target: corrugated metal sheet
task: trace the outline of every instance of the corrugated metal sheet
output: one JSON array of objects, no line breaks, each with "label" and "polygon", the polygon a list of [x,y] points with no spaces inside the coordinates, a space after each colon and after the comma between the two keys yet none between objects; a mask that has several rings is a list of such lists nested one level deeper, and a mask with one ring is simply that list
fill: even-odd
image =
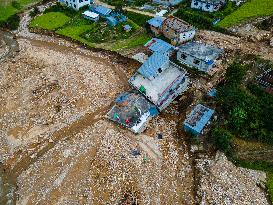
[{"label": "corrugated metal sheet", "polygon": [[105,16],[107,16],[113,11],[111,9],[100,5],[98,5],[93,7],[92,6],[92,10],[97,13]]},{"label": "corrugated metal sheet", "polygon": [[147,42],[144,46],[149,48],[151,51],[155,52],[159,52],[163,53],[167,52],[171,50],[174,50],[175,47],[168,43],[160,39],[156,38],[152,38],[151,40]]},{"label": "corrugated metal sheet", "polygon": [[155,17],[147,21],[148,24],[157,28],[161,27],[162,24],[165,19],[166,18],[160,17]]},{"label": "corrugated metal sheet", "polygon": [[184,123],[184,128],[188,131],[192,132],[194,134],[200,134],[208,122],[211,118],[214,112],[214,110],[204,106],[202,104],[198,104],[191,112],[189,116],[187,118]]},{"label": "corrugated metal sheet", "polygon": [[156,51],[153,55],[148,58],[138,70],[139,73],[146,78],[150,78],[156,76],[157,73],[159,68],[160,68],[169,61],[169,58],[165,55],[161,53],[157,52]]}]

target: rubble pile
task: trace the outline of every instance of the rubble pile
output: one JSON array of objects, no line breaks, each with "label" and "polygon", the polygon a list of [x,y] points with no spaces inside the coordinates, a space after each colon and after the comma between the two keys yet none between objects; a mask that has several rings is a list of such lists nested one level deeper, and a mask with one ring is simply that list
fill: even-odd
[{"label": "rubble pile", "polygon": [[241,204],[248,204],[265,205],[269,204],[267,200],[265,190],[259,187],[266,182],[266,175],[264,172],[251,170],[243,168],[237,167],[231,162],[227,160],[226,156],[218,151],[214,159],[205,158],[196,160],[197,162],[197,169],[200,175],[200,179],[198,189],[198,196],[200,199],[200,204],[224,204],[228,205]]},{"label": "rubble pile", "polygon": [[[73,203],[80,204],[90,203],[95,204],[118,204],[123,201],[136,201],[141,204],[180,204],[193,203],[192,188],[192,173],[188,155],[184,145],[179,145],[173,138],[173,127],[175,123],[158,117],[152,123],[157,131],[164,130],[162,133],[164,139],[157,139],[156,135],[152,135],[152,132],[135,137],[130,131],[117,128],[115,125],[105,120],[101,120],[76,135],[68,140],[59,143],[31,166],[18,177],[18,188],[19,204],[24,202],[46,204],[69,204]],[[138,148],[140,154],[134,156],[131,151]]]}]

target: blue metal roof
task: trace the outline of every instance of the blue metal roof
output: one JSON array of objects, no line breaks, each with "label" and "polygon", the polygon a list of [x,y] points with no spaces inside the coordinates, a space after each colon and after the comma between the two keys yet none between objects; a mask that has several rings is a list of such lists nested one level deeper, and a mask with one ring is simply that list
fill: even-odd
[{"label": "blue metal roof", "polygon": [[128,25],[124,25],[123,28],[126,30],[130,30],[132,27],[131,26],[127,24]]},{"label": "blue metal roof", "polygon": [[184,123],[184,126],[186,126],[193,130],[196,133],[201,133],[201,132],[204,128],[212,116],[214,112],[214,110],[204,106],[202,104],[198,104],[191,112],[189,116],[187,118]]},{"label": "blue metal roof", "polygon": [[157,52],[156,52],[148,58],[138,70],[139,73],[146,78],[150,78],[156,76],[159,68],[162,68],[162,64],[163,65],[169,61],[169,58],[165,55],[161,53]]},{"label": "blue metal roof", "polygon": [[155,17],[153,18],[148,20],[147,23],[152,26],[157,27],[155,28],[161,27],[161,24],[162,26],[164,19],[165,21],[165,18],[159,17]]},{"label": "blue metal roof", "polygon": [[151,51],[155,52],[159,52],[164,53],[171,50],[174,50],[175,47],[168,43],[160,39],[156,38],[152,38],[151,40],[147,42],[144,46],[149,48]]},{"label": "blue metal roof", "polygon": [[92,10],[97,13],[105,16],[109,15],[112,11],[111,9],[100,5],[98,5],[93,7],[92,6]]}]

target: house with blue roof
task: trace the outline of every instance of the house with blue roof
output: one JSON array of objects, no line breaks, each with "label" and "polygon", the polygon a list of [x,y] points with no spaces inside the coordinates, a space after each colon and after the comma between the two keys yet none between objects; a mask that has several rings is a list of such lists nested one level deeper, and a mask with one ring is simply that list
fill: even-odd
[{"label": "house with blue roof", "polygon": [[149,25],[151,30],[155,35],[159,35],[161,32],[162,25],[164,21],[167,18],[157,16],[153,18],[148,20],[147,22]]},{"label": "house with blue roof", "polygon": [[195,42],[189,42],[180,46],[178,51],[177,54],[177,58],[180,62],[181,63],[186,65],[197,69],[200,71],[208,73],[212,70],[212,68],[216,66],[216,61],[220,58],[221,54],[223,54],[224,50],[216,47],[215,46],[207,45],[203,43]]},{"label": "house with blue roof", "polygon": [[207,107],[201,104],[199,104],[195,106],[195,107],[187,117],[183,124],[184,128],[185,131],[190,133],[194,135],[195,136],[202,134],[205,127],[208,124],[214,113],[214,110]]},{"label": "house with blue roof", "polygon": [[129,79],[129,83],[133,88],[137,90],[141,93],[158,108],[159,111],[161,111],[167,107],[176,97],[188,89],[189,80],[184,69],[175,64],[170,61],[168,56],[164,53],[158,52],[154,52],[143,64],[133,76]]},{"label": "house with blue roof", "polygon": [[90,10],[93,12],[98,14],[104,17],[110,16],[110,15],[112,11],[112,9],[105,7],[101,5],[92,5],[91,7],[90,5]]},{"label": "house with blue roof", "polygon": [[147,48],[152,52],[157,52],[164,53],[169,56],[172,51],[174,51],[175,47],[172,45],[160,39],[156,38],[152,38],[151,40],[147,42],[144,46]]},{"label": "house with blue roof", "polygon": [[178,4],[184,0],[153,0],[153,3],[160,4],[168,6],[174,6]]}]

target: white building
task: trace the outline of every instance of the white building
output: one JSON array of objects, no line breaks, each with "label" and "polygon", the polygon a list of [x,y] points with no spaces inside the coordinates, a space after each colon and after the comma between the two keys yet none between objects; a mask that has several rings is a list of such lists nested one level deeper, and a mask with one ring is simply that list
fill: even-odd
[{"label": "white building", "polygon": [[74,10],[78,10],[82,7],[88,5],[90,5],[90,1],[92,4],[92,0],[59,0],[57,1],[65,5],[74,9]]},{"label": "white building", "polygon": [[192,0],[191,4],[191,8],[202,10],[202,11],[213,12],[217,11],[226,4],[226,0]]}]

